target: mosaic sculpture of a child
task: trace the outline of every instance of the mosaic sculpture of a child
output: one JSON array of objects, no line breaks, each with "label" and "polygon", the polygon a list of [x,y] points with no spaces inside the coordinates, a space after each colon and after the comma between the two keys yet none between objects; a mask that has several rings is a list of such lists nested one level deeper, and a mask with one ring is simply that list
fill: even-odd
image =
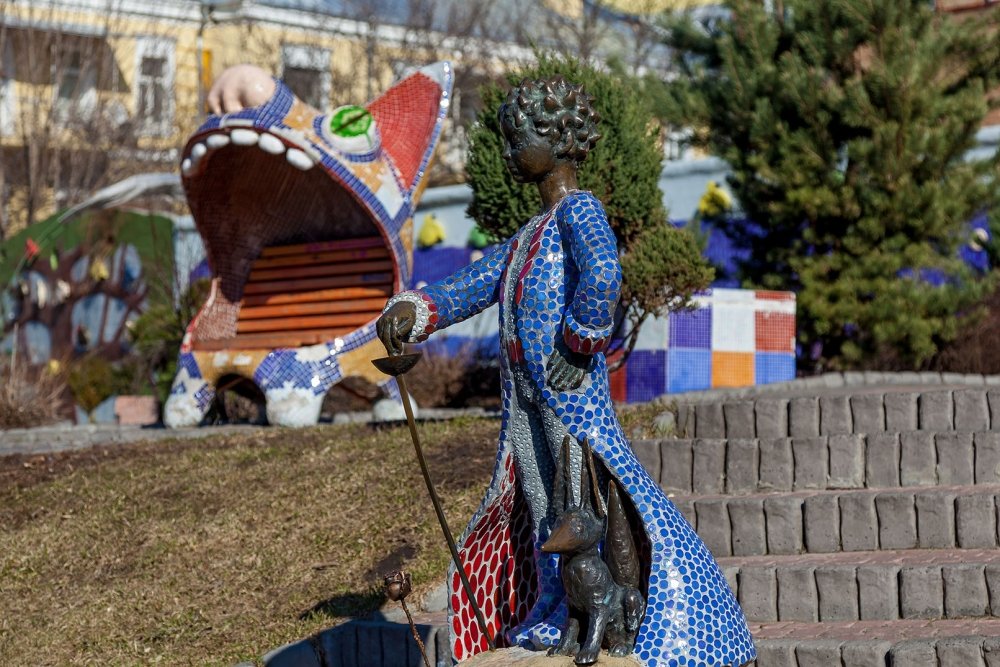
[{"label": "mosaic sculpture of a child", "polygon": [[[539,648],[555,646],[567,616],[567,602],[559,575],[557,555],[540,551],[556,520],[552,484],[564,437],[589,442],[606,486],[609,475],[616,480],[635,519],[647,606],[636,640],[634,657],[645,665],[742,665],[756,657],[745,618],[714,559],[695,532],[635,458],[611,405],[605,350],[609,346],[622,279],[615,238],[599,199],[577,187],[577,168],[600,137],[592,99],[581,88],[558,78],[523,82],[512,90],[498,113],[505,141],[504,158],[516,181],[537,184],[544,208],[513,236],[479,260],[440,282],[391,297],[376,327],[389,352],[398,355],[404,342],[418,342],[499,302],[503,417],[493,478],[482,503],[459,543],[461,558],[496,643]],[[452,650],[459,661],[487,648],[456,573],[450,573]],[[581,450],[577,446],[571,454],[569,479],[580,479]]]}]

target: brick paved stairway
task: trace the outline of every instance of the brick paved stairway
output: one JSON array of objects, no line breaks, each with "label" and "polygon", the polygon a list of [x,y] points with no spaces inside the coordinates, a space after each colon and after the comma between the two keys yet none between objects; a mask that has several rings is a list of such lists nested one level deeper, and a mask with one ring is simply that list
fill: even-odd
[{"label": "brick paved stairway", "polygon": [[637,454],[713,551],[749,619],[759,652],[758,667],[1000,667],[1000,389],[901,391],[866,388],[817,397],[761,398],[680,406],[678,426],[695,437],[633,442]]}]

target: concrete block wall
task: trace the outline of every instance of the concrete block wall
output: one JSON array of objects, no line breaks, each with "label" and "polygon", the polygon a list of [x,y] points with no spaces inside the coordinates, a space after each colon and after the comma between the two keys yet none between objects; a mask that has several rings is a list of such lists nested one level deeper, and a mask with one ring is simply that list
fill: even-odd
[{"label": "concrete block wall", "polygon": [[914,386],[867,386],[861,374],[838,385],[777,393],[704,396],[672,406],[679,437],[632,442],[634,450],[715,555],[748,618],[758,647],[757,667],[962,665],[1000,667],[1000,391],[981,377],[937,377],[937,386],[919,387],[919,376],[906,379]]},{"label": "concrete block wall", "polygon": [[856,433],[871,434],[883,432],[926,431],[982,431],[1000,427],[1000,389],[980,387],[921,391],[895,391],[875,390],[858,393],[838,393],[823,395],[771,396],[690,402],[680,399],[675,409],[679,432],[681,436],[709,438],[786,437],[808,437]]}]

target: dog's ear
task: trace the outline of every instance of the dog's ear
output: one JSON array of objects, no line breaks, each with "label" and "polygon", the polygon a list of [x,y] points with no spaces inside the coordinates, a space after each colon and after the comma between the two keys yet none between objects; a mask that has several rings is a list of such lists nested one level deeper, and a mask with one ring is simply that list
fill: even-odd
[{"label": "dog's ear", "polygon": [[591,477],[589,474],[587,461],[589,450],[589,445],[586,436],[580,444],[583,450],[581,462],[581,472],[579,502],[578,505],[580,509],[587,508],[591,503],[589,497],[591,493]]},{"label": "dog's ear", "polygon": [[569,489],[567,482],[567,477],[570,473],[569,458],[569,451],[571,439],[570,435],[566,434],[563,440],[561,450],[555,461],[555,475],[552,502],[556,504],[559,514],[561,514],[569,509],[570,496]]},{"label": "dog's ear", "polygon": [[599,518],[605,518],[607,515],[607,508],[600,493],[600,489],[597,476],[591,447],[587,435],[582,442],[583,451],[582,472],[583,484],[586,488],[586,490],[581,489],[581,503],[584,502],[584,498],[592,492],[593,494],[593,504],[595,512]]}]

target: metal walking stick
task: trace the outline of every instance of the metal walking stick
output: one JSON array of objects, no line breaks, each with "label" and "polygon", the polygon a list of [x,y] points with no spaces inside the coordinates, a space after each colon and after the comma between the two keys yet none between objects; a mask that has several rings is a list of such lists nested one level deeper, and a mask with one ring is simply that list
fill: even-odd
[{"label": "metal walking stick", "polygon": [[414,367],[421,357],[421,353],[398,354],[392,355],[390,349],[390,356],[372,360],[376,368],[386,374],[396,378],[407,422],[418,462],[437,518],[449,547],[453,562],[459,575],[464,590],[474,611],[478,624],[490,650],[495,650],[494,640],[490,634],[482,611],[475,599],[470,582],[462,564],[455,541],[446,520],[439,497],[429,475],[416,428],[409,396],[403,375]]}]

